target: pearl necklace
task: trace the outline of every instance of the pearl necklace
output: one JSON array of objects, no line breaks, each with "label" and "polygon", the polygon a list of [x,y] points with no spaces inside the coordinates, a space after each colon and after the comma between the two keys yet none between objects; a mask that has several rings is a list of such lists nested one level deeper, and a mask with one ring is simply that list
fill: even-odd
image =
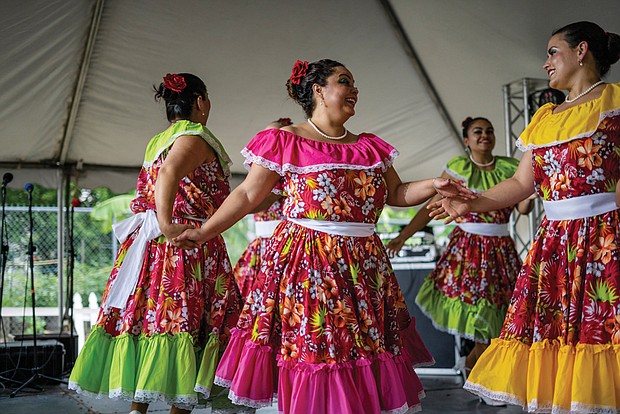
[{"label": "pearl necklace", "polygon": [[476,166],[481,167],[487,167],[493,165],[495,161],[495,156],[493,156],[491,161],[487,163],[479,163],[476,161],[475,161],[470,152],[469,157],[470,159]]},{"label": "pearl necklace", "polygon": [[319,129],[311,120],[312,119],[307,119],[308,123],[313,127],[316,132],[322,136],[327,139],[335,140],[339,140],[344,138],[348,135],[348,131],[345,127],[344,133],[340,136],[330,136],[326,134],[325,134],[321,131]]},{"label": "pearl necklace", "polygon": [[569,99],[568,96],[565,98],[565,102],[570,103],[571,103],[582,97],[587,94],[591,91],[597,86],[604,83],[604,82],[605,81],[601,80],[592,85],[583,92],[578,95],[574,98],[573,99]]}]

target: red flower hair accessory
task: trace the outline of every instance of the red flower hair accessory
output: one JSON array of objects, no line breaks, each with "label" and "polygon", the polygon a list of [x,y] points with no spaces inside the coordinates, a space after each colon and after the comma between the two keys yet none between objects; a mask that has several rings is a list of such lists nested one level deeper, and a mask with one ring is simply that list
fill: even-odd
[{"label": "red flower hair accessory", "polygon": [[164,87],[178,93],[182,92],[187,86],[184,77],[180,75],[176,74],[172,74],[168,73],[164,78]]},{"label": "red flower hair accessory", "polygon": [[306,61],[297,60],[292,69],[292,73],[290,77],[291,83],[298,85],[301,83],[301,79],[307,74],[308,66],[308,62]]}]

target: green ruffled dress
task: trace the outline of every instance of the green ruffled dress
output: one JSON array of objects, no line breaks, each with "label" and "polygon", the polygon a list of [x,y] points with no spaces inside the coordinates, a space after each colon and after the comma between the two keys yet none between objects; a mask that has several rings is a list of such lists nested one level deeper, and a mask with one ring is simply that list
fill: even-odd
[{"label": "green ruffled dress", "polygon": [[[145,220],[130,232],[121,245],[104,292],[97,322],[87,339],[71,373],[69,388],[90,395],[148,403],[160,400],[184,409],[205,405],[212,392],[215,369],[240,312],[241,301],[223,239],[219,236],[194,250],[184,250],[173,247],[162,234],[140,245],[141,232],[146,232],[149,223]],[[188,121],[178,121],[151,140],[147,148],[144,162],[137,181],[137,196],[131,203],[131,210],[138,218],[143,213],[155,211],[154,189],[158,173],[176,138],[189,135],[202,137],[218,157],[201,165],[179,182],[173,205],[173,221],[199,226],[216,211],[229,193],[230,159],[219,142],[205,126]],[[135,288],[119,306],[111,306],[115,283],[130,284],[131,275],[136,275]],[[131,251],[144,253],[137,261],[137,271],[119,275],[119,270]]]},{"label": "green ruffled dress", "polygon": [[[437,329],[480,342],[487,342],[492,338],[498,337],[501,329],[521,262],[513,241],[509,236],[485,236],[468,232],[457,226],[453,231],[446,249],[438,261],[434,270],[426,278],[416,298],[416,302],[424,313],[430,318]],[[450,176],[462,181],[467,187],[475,192],[482,192],[514,175],[519,161],[509,157],[496,157],[495,168],[489,171],[480,170],[467,156],[458,156],[449,161],[445,169]],[[513,207],[500,210],[483,213],[470,213],[457,220],[457,223],[486,223],[507,224]]]}]

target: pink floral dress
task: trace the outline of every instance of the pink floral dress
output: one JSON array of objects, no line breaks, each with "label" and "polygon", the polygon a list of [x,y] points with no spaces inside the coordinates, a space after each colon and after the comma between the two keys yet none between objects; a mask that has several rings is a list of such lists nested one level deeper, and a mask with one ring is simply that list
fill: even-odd
[{"label": "pink floral dress", "polygon": [[254,407],[270,405],[277,385],[278,411],[285,413],[401,413],[418,407],[423,392],[421,384],[413,369],[413,359],[432,359],[419,340],[382,243],[376,233],[367,237],[341,236],[307,228],[288,219],[307,219],[339,223],[350,222],[375,224],[387,199],[387,190],[383,175],[397,154],[395,149],[373,134],[360,134],[356,144],[325,143],[307,139],[282,130],[268,130],[258,134],[243,151],[247,163],[256,163],[280,174],[283,178],[285,220],[275,229],[269,250],[264,256],[258,282],[248,296],[237,326],[216,373],[216,383],[232,387],[229,396],[234,402]]},{"label": "pink floral dress", "polygon": [[[250,243],[246,249],[241,255],[233,270],[236,282],[243,298],[247,297],[262,265],[262,258],[267,250],[270,237],[257,235]],[[282,211],[283,204],[281,199],[274,202],[269,208],[253,215],[255,223],[263,223],[279,221],[284,218]]]},{"label": "pink floral dress", "polygon": [[[457,226],[453,231],[446,249],[438,261],[435,268],[426,278],[416,298],[416,302],[423,312],[430,318],[437,329],[480,342],[486,342],[499,336],[518,271],[522,263],[513,241],[509,235],[496,236],[477,234],[464,230]],[[458,156],[448,162],[445,171],[475,192],[479,193],[513,176],[518,164],[518,159],[496,156],[494,170],[482,170],[475,166],[468,156]],[[456,223],[489,223],[503,226],[508,223],[513,207],[484,213],[470,213],[458,219]]]},{"label": "pink floral dress", "polygon": [[[123,309],[106,305],[110,289],[127,254],[141,231],[138,227],[121,245],[103,296],[97,324],[91,332],[71,374],[70,388],[97,396],[106,396],[140,402],[162,400],[181,408],[193,408],[209,395],[219,354],[229,340],[230,328],[235,326],[241,307],[241,299],[237,289],[223,239],[219,236],[198,249],[182,250],[168,243],[163,235],[149,242],[146,247],[136,286]],[[134,214],[156,209],[154,191],[158,173],[176,137],[195,134],[206,140],[218,154],[218,158],[200,166],[180,181],[173,205],[173,221],[198,226],[215,212],[229,193],[227,156],[218,142],[204,126],[186,121],[179,121],[151,140],[137,183],[137,195],[130,205]]]},{"label": "pink floral dress", "polygon": [[[546,202],[563,202],[562,214],[573,214],[564,203],[579,201],[581,206],[602,212],[569,219],[544,217],[519,274],[500,337],[494,340],[472,371],[465,388],[486,396],[521,405],[531,412],[573,413],[620,413],[620,249],[620,211],[615,203],[615,193],[620,174],[620,85],[609,84],[600,97],[554,115],[555,105],[548,104],[539,109],[518,142],[522,149],[531,149],[536,192]],[[608,203],[601,209],[605,199]]]}]

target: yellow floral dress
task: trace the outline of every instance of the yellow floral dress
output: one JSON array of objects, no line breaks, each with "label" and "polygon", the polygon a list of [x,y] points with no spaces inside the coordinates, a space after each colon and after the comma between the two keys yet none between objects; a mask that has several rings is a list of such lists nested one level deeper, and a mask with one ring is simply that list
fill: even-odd
[{"label": "yellow floral dress", "polygon": [[471,372],[465,388],[479,394],[522,406],[530,412],[569,413],[620,413],[620,249],[620,211],[615,203],[615,192],[620,173],[620,84],[609,84],[600,97],[554,115],[554,104],[548,104],[539,109],[517,143],[523,150],[531,150],[536,192],[547,203],[561,203],[561,215],[571,215],[566,203],[577,202],[581,210],[585,207],[598,212],[575,218],[549,217],[553,210],[548,210],[541,223],[517,280],[500,338],[495,339]]}]

